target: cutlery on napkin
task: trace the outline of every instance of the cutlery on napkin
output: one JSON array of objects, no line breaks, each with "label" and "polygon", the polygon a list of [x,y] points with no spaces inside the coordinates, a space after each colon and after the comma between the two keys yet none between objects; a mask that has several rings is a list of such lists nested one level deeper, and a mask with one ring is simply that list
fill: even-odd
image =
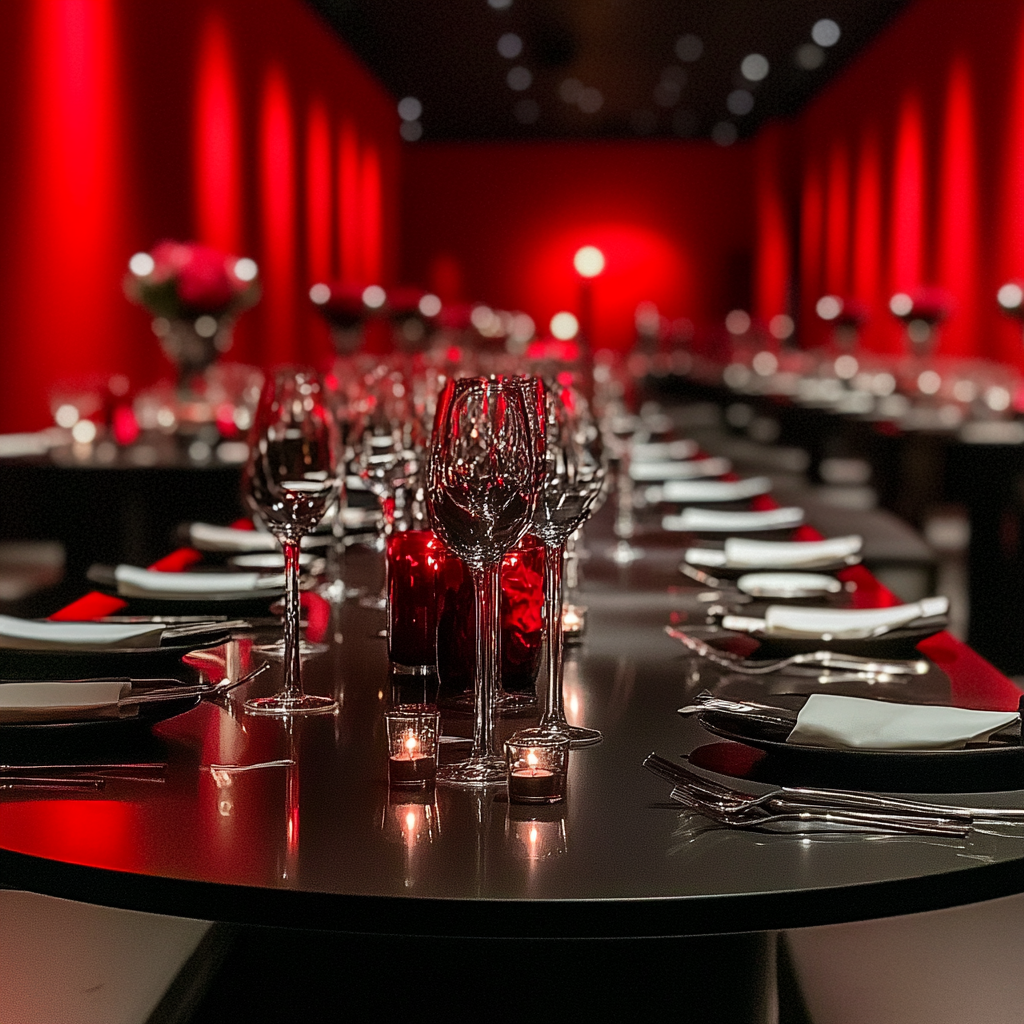
[{"label": "cutlery on napkin", "polygon": [[100,650],[104,648],[147,647],[159,646],[165,626],[148,622],[140,624],[29,620],[0,615],[0,648],[28,650],[50,650],[73,649]]},{"label": "cutlery on napkin", "polygon": [[710,567],[787,569],[792,568],[814,568],[844,560],[861,552],[863,541],[857,534],[824,540],[807,542],[766,541],[732,537],[725,540],[724,549],[689,548],[683,556],[687,563]]},{"label": "cutlery on napkin", "polygon": [[710,713],[730,717],[766,730],[766,737],[798,745],[863,750],[961,750],[967,743],[985,743],[995,734],[1020,721],[1020,711],[982,711],[945,706],[917,705],[824,693],[811,693],[799,711],[748,701],[734,701],[717,697],[708,691],[696,695],[694,705],[679,709],[680,715]]},{"label": "cutlery on napkin", "polygon": [[725,502],[743,500],[771,492],[771,480],[763,475],[736,481],[702,480],[669,480],[659,487],[649,487],[644,494],[649,503],[655,504],[659,502]]},{"label": "cutlery on napkin", "polygon": [[632,462],[630,466],[630,475],[633,480],[639,482],[692,480],[722,476],[731,470],[733,464],[727,459],[718,456],[688,461],[650,461]]},{"label": "cutlery on napkin", "polygon": [[796,506],[762,511],[723,511],[712,509],[688,508],[678,515],[665,516],[662,520],[663,529],[674,532],[753,532],[788,528],[800,525],[804,518],[804,511]]},{"label": "cutlery on napkin", "polygon": [[806,608],[781,605],[769,605],[763,618],[727,615],[722,620],[723,628],[741,632],[759,632],[766,635],[821,639],[867,639],[911,624],[918,620],[940,618],[948,613],[948,598],[940,596],[889,608],[861,609]]}]

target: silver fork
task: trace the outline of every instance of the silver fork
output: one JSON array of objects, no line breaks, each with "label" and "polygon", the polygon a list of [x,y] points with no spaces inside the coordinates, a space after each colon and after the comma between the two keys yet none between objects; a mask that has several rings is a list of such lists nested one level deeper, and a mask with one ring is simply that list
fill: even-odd
[{"label": "silver fork", "polygon": [[791,666],[806,664],[857,672],[872,676],[889,675],[922,675],[929,671],[929,663],[923,659],[878,661],[874,659],[831,651],[806,652],[780,659],[751,661],[715,648],[673,626],[665,626],[666,634],[682,643],[697,655],[738,674],[755,675],[765,675],[777,672]]},{"label": "silver fork", "polygon": [[800,787],[778,787],[763,794],[753,795],[726,786],[700,775],[688,768],[652,753],[644,760],[644,767],[665,780],[700,799],[740,812],[758,808],[777,809],[784,806],[792,808],[825,807],[845,810],[916,816],[933,816],[969,825],[979,822],[1024,823],[1024,809],[1012,808],[971,807],[933,803],[858,791]]},{"label": "silver fork", "polygon": [[236,680],[226,678],[211,686],[203,685],[169,687],[129,696],[122,699],[117,703],[119,707],[170,700],[195,696],[214,696],[228,692],[257,677],[269,668],[269,662],[264,662]]}]

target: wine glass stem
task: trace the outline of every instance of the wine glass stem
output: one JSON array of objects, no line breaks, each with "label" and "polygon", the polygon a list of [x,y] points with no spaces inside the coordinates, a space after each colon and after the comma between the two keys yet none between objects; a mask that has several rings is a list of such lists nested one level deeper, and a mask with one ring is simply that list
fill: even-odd
[{"label": "wine glass stem", "polygon": [[548,636],[547,654],[548,666],[548,688],[547,703],[541,722],[542,727],[566,725],[562,687],[563,665],[563,639],[562,622],[564,545],[546,546],[545,553],[545,617]]},{"label": "wine glass stem", "polygon": [[289,697],[301,696],[300,617],[301,611],[299,585],[300,544],[298,540],[283,541],[283,547],[285,558],[285,576],[286,590],[284,639],[285,643],[284,678],[284,693]]},{"label": "wine glass stem", "polygon": [[500,564],[471,570],[473,578],[477,629],[476,634],[475,711],[473,757],[500,756],[494,748],[494,704],[497,680],[500,670]]}]

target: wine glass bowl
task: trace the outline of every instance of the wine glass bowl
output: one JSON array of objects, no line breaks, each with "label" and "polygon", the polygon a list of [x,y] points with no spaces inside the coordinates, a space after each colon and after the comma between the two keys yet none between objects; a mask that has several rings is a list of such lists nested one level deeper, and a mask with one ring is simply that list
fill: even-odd
[{"label": "wine glass bowl", "polygon": [[504,784],[507,768],[495,742],[493,723],[495,693],[500,667],[500,607],[499,572],[503,555],[524,537],[533,519],[540,476],[538,434],[528,396],[537,385],[510,378],[463,378],[450,381],[438,401],[427,474],[427,502],[433,528],[447,547],[465,563],[473,579],[476,616],[476,648],[474,745],[468,760],[440,769],[438,779],[452,784],[477,787]]},{"label": "wine glass bowl", "polygon": [[315,371],[304,368],[281,368],[266,383],[253,425],[246,479],[246,500],[282,545],[285,557],[285,582],[284,689],[275,696],[248,700],[245,709],[258,714],[288,714],[333,711],[337,705],[333,698],[304,694],[301,683],[301,663],[299,577],[300,545],[302,537],[316,527],[336,499],[340,488],[337,467],[337,428],[322,385]]}]

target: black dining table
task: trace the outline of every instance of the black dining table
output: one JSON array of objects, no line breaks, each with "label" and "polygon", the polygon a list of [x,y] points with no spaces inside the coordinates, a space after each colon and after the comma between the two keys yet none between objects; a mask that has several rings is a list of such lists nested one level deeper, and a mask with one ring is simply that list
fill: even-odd
[{"label": "black dining table", "polygon": [[[571,753],[566,802],[542,808],[509,804],[504,792],[439,787],[429,792],[388,790],[383,715],[392,702],[430,698],[429,683],[389,674],[384,613],[353,600],[332,604],[325,649],[304,662],[306,689],[338,697],[337,713],[285,719],[247,715],[243,699],[279,687],[280,664],[249,684],[145,730],[128,730],[93,747],[82,725],[76,757],[94,761],[167,759],[160,780],[113,780],[95,794],[0,791],[0,878],[5,886],[113,907],[224,922],[248,928],[298,929],[370,944],[385,958],[403,942],[430,936],[431,950],[459,949],[452,966],[464,980],[498,961],[544,963],[544,949],[574,950],[539,990],[576,1008],[601,1005],[612,977],[629,986],[634,1007],[646,991],[663,1000],[684,977],[733,977],[718,1019],[729,1020],[729,998],[759,1001],[773,958],[767,936],[788,929],[950,907],[1024,892],[1024,837],[971,834],[966,838],[771,835],[723,829],[694,830],[666,783],[644,771],[642,761],[651,751],[736,777],[749,790],[799,777],[801,768],[713,735],[676,711],[703,688],[747,696],[820,688],[816,679],[743,680],[690,655],[663,631],[668,622],[703,626],[707,617],[706,588],[678,572],[684,538],[649,525],[633,540],[645,557],[626,567],[610,560],[612,540],[603,513],[588,531],[580,602],[588,607],[584,640],[568,648],[565,689],[569,718],[603,731],[601,745]],[[960,642],[942,633],[921,645],[934,662],[927,675],[889,682],[833,684],[840,692],[906,701],[1016,708],[1018,688]],[[969,753],[936,775],[947,800],[1024,806],[1024,751],[995,768]],[[202,653],[185,672],[216,678],[245,671],[260,659],[253,646],[276,635],[272,629]],[[380,587],[382,557],[358,545],[348,550],[343,570],[349,586]],[[444,713],[442,759],[457,760],[472,729],[468,714]],[[927,770],[904,778],[896,761],[886,790],[935,792]],[[59,754],[61,741],[49,736],[14,753],[30,759]],[[501,736],[534,723],[529,714],[500,719]],[[504,999],[492,985],[488,999],[499,1020]],[[648,951],[657,939],[676,952],[659,959]],[[240,771],[210,767],[292,762]],[[516,961],[526,942],[534,960]],[[750,1009],[734,1019],[763,1019]]]}]

